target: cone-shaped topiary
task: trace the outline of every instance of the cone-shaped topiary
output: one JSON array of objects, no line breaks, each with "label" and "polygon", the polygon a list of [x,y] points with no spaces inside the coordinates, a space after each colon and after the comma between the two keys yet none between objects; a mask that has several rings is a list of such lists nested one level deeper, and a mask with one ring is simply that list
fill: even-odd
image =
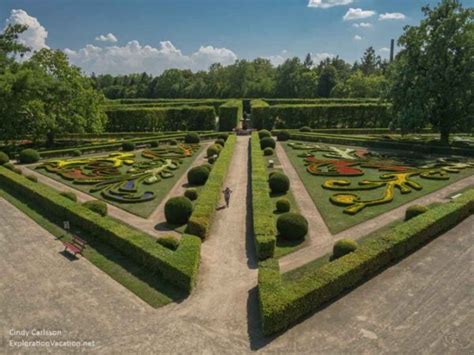
[{"label": "cone-shaped topiary", "polygon": [[259,138],[262,139],[267,137],[271,137],[271,133],[267,130],[263,129],[258,131]]},{"label": "cone-shaped topiary", "polygon": [[97,213],[102,216],[107,216],[107,205],[105,202],[97,200],[93,200],[91,201],[87,201],[83,203],[83,206],[96,213]]},{"label": "cone-shaped topiary", "polygon": [[25,149],[21,151],[19,155],[19,159],[20,163],[26,164],[30,164],[35,163],[39,161],[40,157],[39,153],[36,150],[32,149]]},{"label": "cone-shaped topiary", "polygon": [[264,156],[270,156],[274,154],[274,150],[272,148],[268,147],[264,149],[263,152]]},{"label": "cone-shaped topiary", "polygon": [[286,199],[282,198],[282,199],[277,200],[276,204],[276,208],[278,212],[282,213],[289,212],[291,207],[290,202]]},{"label": "cone-shaped topiary", "polygon": [[196,144],[200,142],[200,137],[198,133],[194,132],[189,132],[185,137],[184,142],[190,144]]},{"label": "cone-shaped topiary", "polygon": [[5,153],[0,151],[0,165],[2,165],[9,162],[9,156]]},{"label": "cone-shaped topiary", "polygon": [[278,142],[279,141],[286,141],[290,139],[290,133],[287,131],[279,131],[277,135]]},{"label": "cone-shaped topiary", "polygon": [[409,206],[406,210],[405,216],[405,220],[407,221],[415,217],[428,211],[428,208],[422,205],[411,205],[413,206]]},{"label": "cone-shaped topiary", "polygon": [[276,143],[274,139],[270,137],[266,137],[262,139],[261,138],[260,145],[262,150],[269,147],[270,148],[275,149],[276,145]]},{"label": "cone-shaped topiary", "polygon": [[304,126],[300,128],[300,132],[310,132],[312,131],[310,127],[306,126]]},{"label": "cone-shaped topiary", "polygon": [[178,247],[180,243],[178,239],[176,237],[172,236],[166,236],[159,238],[157,241],[159,244],[171,250],[175,251]]},{"label": "cone-shaped topiary", "polygon": [[278,217],[277,222],[277,229],[281,237],[288,239],[294,240],[298,240],[302,238],[307,234],[308,230],[308,223],[305,217],[300,214],[288,212],[283,214]]},{"label": "cone-shaped topiary", "polygon": [[196,189],[192,188],[190,188],[185,191],[184,196],[191,200],[191,201],[195,201],[198,197],[198,193]]},{"label": "cone-shaped topiary", "polygon": [[188,222],[193,210],[193,206],[192,202],[188,198],[183,196],[178,196],[180,197],[175,197],[171,198],[166,202],[165,207],[165,217],[167,222],[171,224],[178,225],[182,225]]},{"label": "cone-shaped topiary", "polygon": [[358,247],[358,243],[355,241],[351,239],[341,239],[334,244],[333,249],[333,254],[332,259],[336,259],[341,257],[351,252],[355,251]]},{"label": "cone-shaped topiary", "polygon": [[273,193],[285,193],[289,190],[290,186],[290,182],[288,177],[284,174],[279,172],[276,172],[269,177],[269,184],[270,188]]},{"label": "cone-shaped topiary", "polygon": [[219,156],[221,149],[222,151],[222,146],[221,146],[217,144],[212,144],[214,145],[209,146],[207,150],[207,157],[209,158],[214,156],[215,155]]},{"label": "cone-shaped topiary", "polygon": [[192,185],[200,186],[205,184],[209,176],[210,172],[209,168],[206,166],[198,166],[189,170],[187,174],[188,183]]}]

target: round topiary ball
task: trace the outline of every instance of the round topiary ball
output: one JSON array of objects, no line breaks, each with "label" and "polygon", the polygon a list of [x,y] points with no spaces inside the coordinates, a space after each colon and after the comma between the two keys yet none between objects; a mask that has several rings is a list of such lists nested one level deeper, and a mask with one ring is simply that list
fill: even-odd
[{"label": "round topiary ball", "polygon": [[189,170],[187,174],[188,183],[191,185],[199,186],[205,184],[209,176],[210,172],[210,170],[205,166],[198,166]]},{"label": "round topiary ball", "polygon": [[276,172],[269,177],[269,184],[270,188],[273,193],[285,193],[289,190],[290,186],[290,182],[288,177],[284,174],[279,172]]},{"label": "round topiary ball", "polygon": [[260,145],[262,150],[266,148],[270,148],[275,149],[276,145],[276,143],[274,139],[270,137],[266,137],[260,140]]},{"label": "round topiary ball", "polygon": [[196,189],[192,188],[190,188],[185,191],[184,196],[191,200],[191,201],[195,201],[198,197],[198,193]]},{"label": "round topiary ball", "polygon": [[307,234],[308,230],[308,223],[305,217],[300,214],[288,212],[283,214],[278,217],[277,222],[277,229],[281,237],[292,240],[298,240],[302,238]]},{"label": "round topiary ball", "polygon": [[289,212],[291,208],[290,202],[286,199],[282,198],[282,199],[277,200],[276,204],[276,208],[278,212],[282,213]]},{"label": "round topiary ball", "polygon": [[310,132],[312,131],[310,127],[306,126],[304,126],[300,128],[300,132]]},{"label": "round topiary ball", "polygon": [[264,149],[263,152],[264,156],[270,156],[274,154],[274,150],[272,148],[268,147]]},{"label": "round topiary ball", "polygon": [[125,142],[123,143],[122,144],[122,150],[125,151],[131,151],[135,150],[135,146],[136,147],[134,142]]},{"label": "round topiary ball", "polygon": [[165,207],[165,217],[167,222],[171,224],[178,225],[182,225],[188,222],[193,210],[193,206],[191,200],[183,196],[175,197],[171,198],[166,202]]},{"label": "round topiary ball", "polygon": [[169,140],[168,144],[174,146],[178,145],[178,141],[174,139],[170,140]]},{"label": "round topiary ball", "polygon": [[0,151],[0,165],[2,165],[9,162],[9,156],[5,153]]},{"label": "round topiary ball", "polygon": [[222,147],[224,147],[225,143],[225,141],[220,139],[217,139],[215,142],[215,144],[220,145]]},{"label": "round topiary ball", "polygon": [[187,134],[184,139],[184,142],[190,144],[196,144],[200,142],[200,137],[198,133],[194,132],[191,132]]},{"label": "round topiary ball", "polygon": [[428,208],[422,205],[411,205],[413,206],[409,206],[406,210],[405,216],[405,220],[407,221],[415,217],[428,211]]},{"label": "round topiary ball", "polygon": [[217,138],[222,140],[225,141],[226,141],[229,136],[230,135],[226,133],[222,133],[220,134],[219,134]]},{"label": "round topiary ball", "polygon": [[81,150],[75,150],[72,152],[72,156],[77,157],[82,155],[82,154]]},{"label": "round topiary ball", "polygon": [[159,244],[171,250],[175,251],[178,247],[180,243],[178,239],[176,237],[172,236],[166,236],[159,238],[157,241]]},{"label": "round topiary ball", "polygon": [[25,149],[21,151],[19,155],[19,159],[20,163],[26,164],[30,164],[38,162],[40,158],[39,154],[36,150],[32,149]]},{"label": "round topiary ball", "polygon": [[219,155],[222,148],[221,146],[217,144],[212,144],[214,145],[209,146],[207,150],[207,157],[213,157],[215,155]]},{"label": "round topiary ball", "polygon": [[263,129],[258,131],[259,138],[262,139],[267,137],[271,137],[271,133],[267,130],[265,129]]},{"label": "round topiary ball", "polygon": [[107,205],[105,202],[97,200],[93,200],[91,201],[87,201],[82,204],[83,206],[96,213],[102,216],[107,216]]},{"label": "round topiary ball", "polygon": [[290,133],[287,131],[279,131],[277,135],[278,142],[279,141],[286,141],[290,139]]},{"label": "round topiary ball", "polygon": [[206,167],[209,171],[209,172],[211,171],[213,166],[209,163],[205,163],[200,166]]},{"label": "round topiary ball", "polygon": [[356,250],[358,247],[358,243],[355,241],[351,239],[341,239],[334,244],[333,249],[333,259],[336,259],[341,257]]},{"label": "round topiary ball", "polygon": [[210,164],[210,165],[214,164],[217,159],[218,158],[210,157],[208,159],[208,164]]},{"label": "round topiary ball", "polygon": [[159,147],[159,141],[155,140],[156,141],[152,141],[149,143],[151,148],[155,148]]}]

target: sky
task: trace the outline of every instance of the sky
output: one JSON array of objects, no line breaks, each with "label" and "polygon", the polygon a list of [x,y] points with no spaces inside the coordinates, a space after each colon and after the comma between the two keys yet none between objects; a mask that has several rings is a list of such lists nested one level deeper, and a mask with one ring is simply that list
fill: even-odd
[{"label": "sky", "polygon": [[[0,29],[9,24],[19,23],[28,25],[30,29],[19,38],[35,51],[44,47],[64,50],[72,63],[79,66],[86,72],[122,74],[144,71],[156,75],[169,68],[190,69],[194,71],[207,69],[212,63],[217,62],[227,65],[239,59],[269,58],[276,66],[293,55],[302,58],[310,52],[316,62],[330,56],[338,55],[351,63],[360,58],[367,47],[373,46],[379,55],[385,58],[389,55],[390,38],[399,38],[405,25],[416,25],[422,17],[421,6],[428,4],[435,6],[439,0],[0,0]],[[463,0],[464,7],[474,6],[474,0]]]}]

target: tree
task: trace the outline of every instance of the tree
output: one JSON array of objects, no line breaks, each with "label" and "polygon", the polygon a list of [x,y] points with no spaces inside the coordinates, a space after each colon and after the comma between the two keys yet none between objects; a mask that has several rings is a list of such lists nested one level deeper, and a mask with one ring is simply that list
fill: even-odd
[{"label": "tree", "polygon": [[318,87],[317,92],[319,97],[326,98],[330,97],[332,89],[336,86],[337,82],[337,72],[334,66],[330,65],[326,65],[322,70],[319,76]]},{"label": "tree", "polygon": [[398,115],[402,129],[406,131],[422,127],[428,122],[439,129],[442,143],[449,144],[449,134],[456,129],[462,129],[472,125],[474,115],[473,111],[474,65],[474,27],[473,20],[474,10],[470,8],[465,9],[458,0],[443,0],[436,8],[432,9],[428,6],[422,8],[425,17],[418,26],[407,26],[398,42],[403,48],[397,56],[396,62],[391,74],[393,83],[390,93],[394,110]]},{"label": "tree", "polygon": [[363,74],[361,70],[358,70],[350,76],[345,82],[339,82],[334,88],[331,93],[331,96],[336,97],[361,98],[373,98],[382,97],[386,90],[388,83],[384,76],[375,74],[367,76]]},{"label": "tree", "polygon": [[379,69],[382,62],[381,57],[376,55],[374,49],[371,45],[371,47],[367,48],[362,57],[360,65],[359,64],[358,69],[360,69],[364,75],[371,75],[377,73],[378,69]]},{"label": "tree", "polygon": [[310,69],[314,66],[312,65],[314,64],[310,53],[309,52],[306,56],[304,61],[303,64],[306,67],[304,68]]}]

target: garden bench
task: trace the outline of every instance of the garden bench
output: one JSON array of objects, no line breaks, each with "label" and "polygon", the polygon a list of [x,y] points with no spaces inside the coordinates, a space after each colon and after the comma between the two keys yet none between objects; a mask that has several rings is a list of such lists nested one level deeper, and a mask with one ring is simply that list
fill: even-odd
[{"label": "garden bench", "polygon": [[68,250],[71,254],[72,253],[75,257],[77,253],[82,255],[82,252],[85,248],[87,243],[76,235],[74,235],[72,241],[70,242],[65,242],[63,243],[65,247],[64,251]]}]

